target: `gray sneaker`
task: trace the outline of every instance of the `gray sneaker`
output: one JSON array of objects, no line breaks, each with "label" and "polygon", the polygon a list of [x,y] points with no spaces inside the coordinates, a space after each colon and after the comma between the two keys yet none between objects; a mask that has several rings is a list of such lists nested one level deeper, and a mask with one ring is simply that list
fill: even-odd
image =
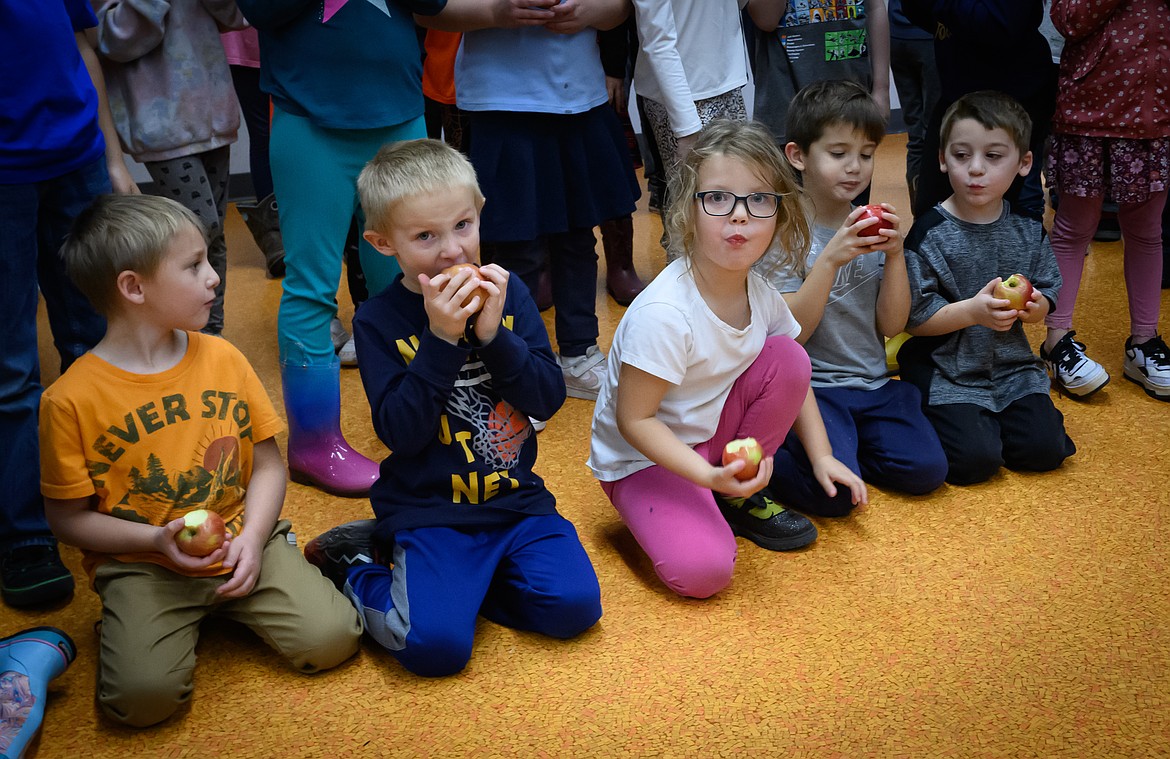
[{"label": "gray sneaker", "polygon": [[1105,386],[1110,380],[1109,375],[1102,366],[1085,355],[1085,345],[1074,340],[1075,331],[1069,331],[1059,340],[1049,354],[1041,344],[1040,355],[1046,366],[1054,385],[1072,398],[1085,399]]},{"label": "gray sneaker", "polygon": [[1125,345],[1124,375],[1128,379],[1140,385],[1148,395],[1159,400],[1170,401],[1170,351],[1160,335],[1156,335],[1141,344],[1133,344],[1132,338],[1128,338]]},{"label": "gray sneaker", "polygon": [[608,367],[606,354],[602,353],[598,347],[595,345],[590,347],[585,355],[577,357],[563,357],[558,354],[557,360],[562,369],[568,396],[588,400],[596,400],[607,375]]},{"label": "gray sneaker", "polygon": [[334,349],[342,366],[357,366],[356,344],[352,334],[346,329],[339,318],[333,317],[330,326],[330,335]]}]

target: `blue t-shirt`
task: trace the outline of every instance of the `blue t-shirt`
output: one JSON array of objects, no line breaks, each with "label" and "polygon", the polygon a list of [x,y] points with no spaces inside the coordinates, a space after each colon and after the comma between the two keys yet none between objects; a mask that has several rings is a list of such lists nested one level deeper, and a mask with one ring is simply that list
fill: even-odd
[{"label": "blue t-shirt", "polygon": [[[555,34],[539,28],[523,27],[516,29],[485,29],[465,33],[457,58],[455,72],[457,106],[468,111],[504,111],[567,114],[582,113],[607,102],[604,74],[597,43],[597,31],[590,28],[571,35]],[[525,64],[536,60],[540,65]]]},{"label": "blue t-shirt", "polygon": [[98,121],[98,97],[77,47],[74,33],[97,26],[97,21],[87,0],[68,0],[31,3],[26,0],[0,0],[0,62],[10,75],[0,77],[0,184],[25,184],[59,177],[97,160],[104,153],[105,145]]}]

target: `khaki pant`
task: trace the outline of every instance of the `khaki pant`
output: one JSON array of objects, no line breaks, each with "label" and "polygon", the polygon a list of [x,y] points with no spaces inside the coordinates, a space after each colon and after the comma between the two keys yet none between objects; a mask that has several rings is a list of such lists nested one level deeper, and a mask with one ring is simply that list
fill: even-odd
[{"label": "khaki pant", "polygon": [[236,599],[220,599],[214,591],[230,577],[190,578],[149,563],[106,562],[96,569],[95,585],[103,604],[98,699],[105,714],[119,723],[141,727],[158,723],[171,715],[191,697],[199,624],[209,615],[225,616],[249,627],[303,673],[313,673],[336,666],[356,653],[362,629],[355,607],[286,540],[291,523],[281,519],[264,549],[260,574],[251,595]]}]

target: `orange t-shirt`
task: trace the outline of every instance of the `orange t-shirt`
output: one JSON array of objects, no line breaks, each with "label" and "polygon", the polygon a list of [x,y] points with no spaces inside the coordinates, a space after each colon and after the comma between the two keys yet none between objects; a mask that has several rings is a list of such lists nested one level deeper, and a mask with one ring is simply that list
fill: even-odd
[{"label": "orange t-shirt", "polygon": [[432,30],[427,31],[424,43],[426,54],[423,65],[422,89],[426,97],[444,104],[456,104],[456,94],[454,72],[455,62],[462,35],[458,32]]},{"label": "orange t-shirt", "polygon": [[[88,352],[44,392],[40,410],[41,491],[45,497],[63,500],[92,497],[92,509],[118,518],[160,526],[198,508],[219,512],[234,535],[242,527],[245,491],[252,472],[254,443],[273,437],[284,427],[257,375],[243,355],[225,339],[188,332],[188,351],[175,367],[155,374],[136,374],[122,370]],[[158,552],[108,555],[84,550],[84,567],[92,579],[94,566],[109,558],[126,562],[151,562],[185,574]],[[215,565],[195,574],[202,576],[224,575],[231,570]]]}]

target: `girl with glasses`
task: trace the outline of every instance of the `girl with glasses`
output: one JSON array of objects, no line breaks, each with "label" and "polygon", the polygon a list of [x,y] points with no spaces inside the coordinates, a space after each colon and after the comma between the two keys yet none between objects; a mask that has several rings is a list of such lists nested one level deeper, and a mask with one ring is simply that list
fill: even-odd
[{"label": "girl with glasses", "polygon": [[[773,245],[784,263],[802,262],[808,250],[809,230],[798,200],[799,191],[790,168],[765,128],[755,123],[718,120],[707,126],[679,169],[666,219],[672,238],[681,242],[682,256],[668,265],[631,305],[615,332],[608,373],[595,409],[589,465],[636,540],[649,555],[660,578],[679,595],[706,598],[728,586],[735,563],[737,534],[771,550],[790,550],[812,543],[818,532],[807,518],[783,509],[767,490],[774,454],[790,428],[815,452],[831,457],[828,441],[810,386],[810,359],[794,339],[801,330],[782,298],[753,267]],[[762,447],[755,461],[723,464],[723,450],[730,441],[751,437]],[[865,500],[865,484],[841,463],[829,467],[834,480]]]}]

